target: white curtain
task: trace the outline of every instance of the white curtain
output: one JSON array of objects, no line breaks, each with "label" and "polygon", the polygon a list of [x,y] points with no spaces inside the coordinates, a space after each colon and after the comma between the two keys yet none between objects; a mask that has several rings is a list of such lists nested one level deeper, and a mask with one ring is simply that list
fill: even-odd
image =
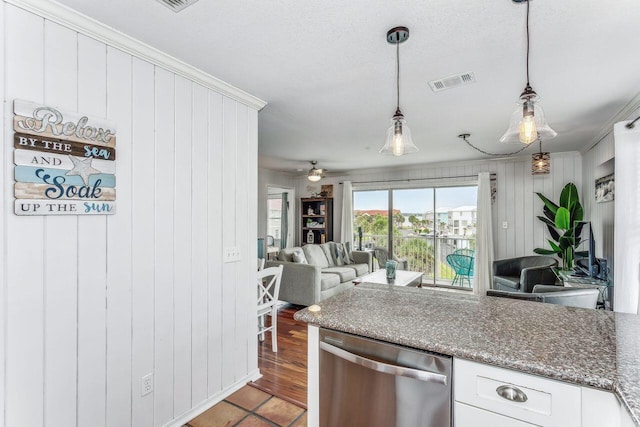
[{"label": "white curtain", "polygon": [[476,246],[474,264],[473,289],[475,294],[482,295],[486,295],[486,291],[491,288],[492,280],[492,266],[494,258],[493,236],[492,225],[491,189],[490,176],[489,172],[483,172],[478,174],[477,218],[476,231]]},{"label": "white curtain", "polygon": [[614,271],[615,284],[614,288],[614,302],[613,307],[615,311],[638,314],[640,290],[640,167],[640,126],[636,125],[633,129],[625,128],[626,122],[615,123],[614,130],[615,152],[615,186],[614,252],[615,256]]},{"label": "white curtain", "polygon": [[342,205],[341,228],[341,241],[344,243],[349,242],[352,249],[353,249],[353,237],[354,233],[353,216],[353,201],[351,181],[344,181],[343,186],[343,201]]}]

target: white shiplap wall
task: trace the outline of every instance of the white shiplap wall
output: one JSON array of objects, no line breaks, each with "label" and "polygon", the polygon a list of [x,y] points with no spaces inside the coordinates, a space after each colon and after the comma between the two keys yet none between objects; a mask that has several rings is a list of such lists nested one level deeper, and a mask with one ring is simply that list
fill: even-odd
[{"label": "white shiplap wall", "polygon": [[[9,426],[155,426],[183,422],[258,374],[255,311],[250,276],[256,255],[257,147],[257,110],[201,84],[22,8],[2,2],[0,8],[1,31],[0,80],[4,102],[2,174],[0,271],[2,275],[1,358],[2,391],[0,423]],[[12,103],[15,97],[109,119],[117,124],[117,214],[109,216],[17,217],[13,213]],[[222,248],[237,245],[244,256],[240,263],[222,263]],[[141,377],[154,373],[154,393],[141,397]]]},{"label": "white shiplap wall", "polygon": [[[546,229],[536,215],[542,215],[542,203],[534,192],[540,192],[553,200],[558,200],[563,186],[569,182],[575,183],[580,191],[582,187],[582,164],[580,154],[576,152],[554,153],[551,157],[551,174],[544,176],[532,176],[530,172],[530,157],[496,160],[460,162],[399,169],[383,169],[355,171],[347,176],[335,176],[324,178],[316,185],[311,184],[305,177],[298,177],[296,187],[297,197],[307,197],[311,191],[320,191],[320,184],[334,184],[334,240],[340,241],[340,234],[342,199],[342,189],[339,183],[345,180],[354,182],[402,179],[443,178],[442,180],[405,183],[398,183],[399,186],[429,186],[435,182],[439,184],[460,181],[446,177],[476,175],[480,172],[497,173],[497,192],[493,210],[494,247],[496,259],[533,254],[533,249],[537,247],[547,247],[546,238],[548,238]],[[501,228],[504,221],[508,223],[508,229]],[[298,222],[298,240],[300,241]]]},{"label": "white shiplap wall", "polygon": [[615,158],[613,132],[612,132],[583,155],[583,202],[586,219],[591,221],[596,245],[596,257],[607,259],[612,281],[613,280],[614,262],[614,227],[615,201],[600,203],[595,202],[595,180],[614,172],[613,164],[607,163]]}]

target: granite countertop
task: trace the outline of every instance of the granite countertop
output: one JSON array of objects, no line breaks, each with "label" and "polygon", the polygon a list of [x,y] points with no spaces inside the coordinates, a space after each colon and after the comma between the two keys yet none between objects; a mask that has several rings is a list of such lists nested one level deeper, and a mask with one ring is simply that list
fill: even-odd
[{"label": "granite countertop", "polygon": [[614,392],[627,407],[636,424],[640,425],[640,317],[600,310],[590,310],[502,298],[470,295],[435,290],[370,284],[362,284],[321,302],[319,312],[310,312],[308,308],[295,313],[295,319],[318,326],[363,336],[409,347],[436,352],[460,358]]}]

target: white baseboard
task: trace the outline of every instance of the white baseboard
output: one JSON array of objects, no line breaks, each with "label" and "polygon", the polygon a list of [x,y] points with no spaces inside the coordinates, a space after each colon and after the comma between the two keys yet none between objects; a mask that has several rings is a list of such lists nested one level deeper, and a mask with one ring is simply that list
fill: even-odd
[{"label": "white baseboard", "polygon": [[256,369],[233,384],[212,396],[186,413],[165,424],[163,427],[180,427],[212,407],[250,382],[254,381],[262,377],[260,370]]}]

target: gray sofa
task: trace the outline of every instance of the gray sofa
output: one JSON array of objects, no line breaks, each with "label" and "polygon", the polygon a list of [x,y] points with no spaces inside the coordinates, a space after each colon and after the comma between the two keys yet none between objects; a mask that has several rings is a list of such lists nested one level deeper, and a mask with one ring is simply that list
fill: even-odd
[{"label": "gray sofa", "polygon": [[[283,271],[278,299],[297,305],[309,306],[329,297],[337,294],[353,286],[353,280],[367,274],[372,271],[372,252],[358,251],[352,251],[353,263],[345,264],[339,250],[341,246],[333,242],[321,244],[308,244],[302,247],[289,248],[281,250],[276,261],[267,261],[265,267],[283,265]],[[298,261],[306,260],[302,262],[294,262],[294,253]]]}]

